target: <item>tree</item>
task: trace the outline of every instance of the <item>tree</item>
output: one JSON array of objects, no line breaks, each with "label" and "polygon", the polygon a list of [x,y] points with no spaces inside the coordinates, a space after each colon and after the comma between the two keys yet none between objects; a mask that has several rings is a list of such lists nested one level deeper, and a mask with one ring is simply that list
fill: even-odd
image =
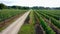
[{"label": "tree", "polygon": [[4,9],[8,7],[2,3],[0,3],[0,9]]}]

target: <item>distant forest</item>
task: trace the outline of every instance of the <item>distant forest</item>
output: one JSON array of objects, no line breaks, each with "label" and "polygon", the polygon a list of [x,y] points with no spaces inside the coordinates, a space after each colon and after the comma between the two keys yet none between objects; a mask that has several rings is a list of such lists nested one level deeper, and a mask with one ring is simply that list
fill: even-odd
[{"label": "distant forest", "polygon": [[40,7],[36,6],[32,7],[20,6],[15,6],[17,5],[11,6],[6,6],[5,4],[1,3],[0,4],[0,9],[44,9],[53,10],[57,10],[55,9],[60,10],[60,7],[53,7],[55,8],[46,7],[38,6]]}]

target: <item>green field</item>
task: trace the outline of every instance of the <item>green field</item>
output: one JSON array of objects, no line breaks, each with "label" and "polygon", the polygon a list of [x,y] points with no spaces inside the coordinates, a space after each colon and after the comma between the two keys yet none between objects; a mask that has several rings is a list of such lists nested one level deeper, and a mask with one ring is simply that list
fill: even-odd
[{"label": "green field", "polygon": [[[46,34],[60,34],[60,10],[38,10],[32,9],[29,14],[26,20],[28,21],[24,22],[24,23],[18,33],[19,34],[37,34],[41,33]],[[11,17],[15,17],[14,16],[23,14],[27,11],[29,10],[20,10],[16,9],[18,10],[12,9],[3,9],[5,10],[0,10],[0,22],[1,22],[5,23],[5,20],[10,19]],[[5,28],[0,28],[0,31],[4,29]],[[2,23],[0,23],[0,24],[1,24]],[[3,25],[3,27],[4,27],[4,26]]]},{"label": "green field", "polygon": [[[21,33],[25,34],[29,34],[27,33],[33,34],[35,33],[34,32],[36,33],[35,34],[37,33],[38,34],[40,33],[39,32],[41,33],[42,32],[46,34],[60,34],[60,10],[32,10],[29,15],[30,15],[30,19],[29,17],[30,21],[29,19],[30,23],[29,21],[28,23],[35,27],[35,24],[37,24],[37,23],[41,25],[41,27],[40,28],[42,27],[43,31],[39,31],[38,32],[39,33],[36,32],[37,30],[41,30],[42,29],[38,29],[36,30],[36,28],[34,28],[34,29],[33,28],[27,25],[28,26],[24,25],[22,26],[18,34],[23,34]],[[32,31],[34,31],[33,33],[30,32]],[[33,30],[32,30],[30,31],[30,28],[31,30],[32,28]],[[38,28],[38,26],[36,27]],[[36,18],[37,18],[37,19],[36,20]],[[28,28],[28,29],[27,30],[27,28]]]},{"label": "green field", "polygon": [[2,31],[4,29],[14,21],[20,16],[26,12],[28,10],[24,10],[14,9],[3,9],[1,10],[0,11],[0,31]]},{"label": "green field", "polygon": [[0,10],[0,22],[10,18],[17,15],[21,14],[27,11],[28,10],[23,10],[15,9],[17,10],[13,9],[2,9],[4,10]]}]

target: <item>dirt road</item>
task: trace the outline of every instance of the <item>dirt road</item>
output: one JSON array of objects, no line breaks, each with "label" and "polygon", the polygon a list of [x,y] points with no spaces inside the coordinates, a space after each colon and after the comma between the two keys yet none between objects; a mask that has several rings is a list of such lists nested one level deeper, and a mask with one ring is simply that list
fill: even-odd
[{"label": "dirt road", "polygon": [[19,30],[24,23],[24,22],[31,10],[30,10],[27,12],[19,18],[9,26],[4,30],[3,30],[0,34],[17,34]]}]

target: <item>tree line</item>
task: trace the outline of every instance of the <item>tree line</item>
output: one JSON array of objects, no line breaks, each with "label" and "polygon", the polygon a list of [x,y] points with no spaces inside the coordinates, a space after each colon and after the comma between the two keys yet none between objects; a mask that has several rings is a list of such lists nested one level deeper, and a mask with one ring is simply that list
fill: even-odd
[{"label": "tree line", "polygon": [[5,4],[1,3],[0,4],[0,9],[46,9],[50,10],[53,9],[51,10],[55,9],[56,11],[56,9],[60,10],[60,7],[51,8],[49,7],[45,7],[39,6],[41,7],[36,6],[32,7],[20,6],[15,6],[17,5],[11,6],[6,6]]},{"label": "tree line", "polygon": [[29,9],[29,7],[21,6],[14,6],[16,5],[12,6],[6,6],[5,4],[1,3],[0,4],[0,9]]}]

